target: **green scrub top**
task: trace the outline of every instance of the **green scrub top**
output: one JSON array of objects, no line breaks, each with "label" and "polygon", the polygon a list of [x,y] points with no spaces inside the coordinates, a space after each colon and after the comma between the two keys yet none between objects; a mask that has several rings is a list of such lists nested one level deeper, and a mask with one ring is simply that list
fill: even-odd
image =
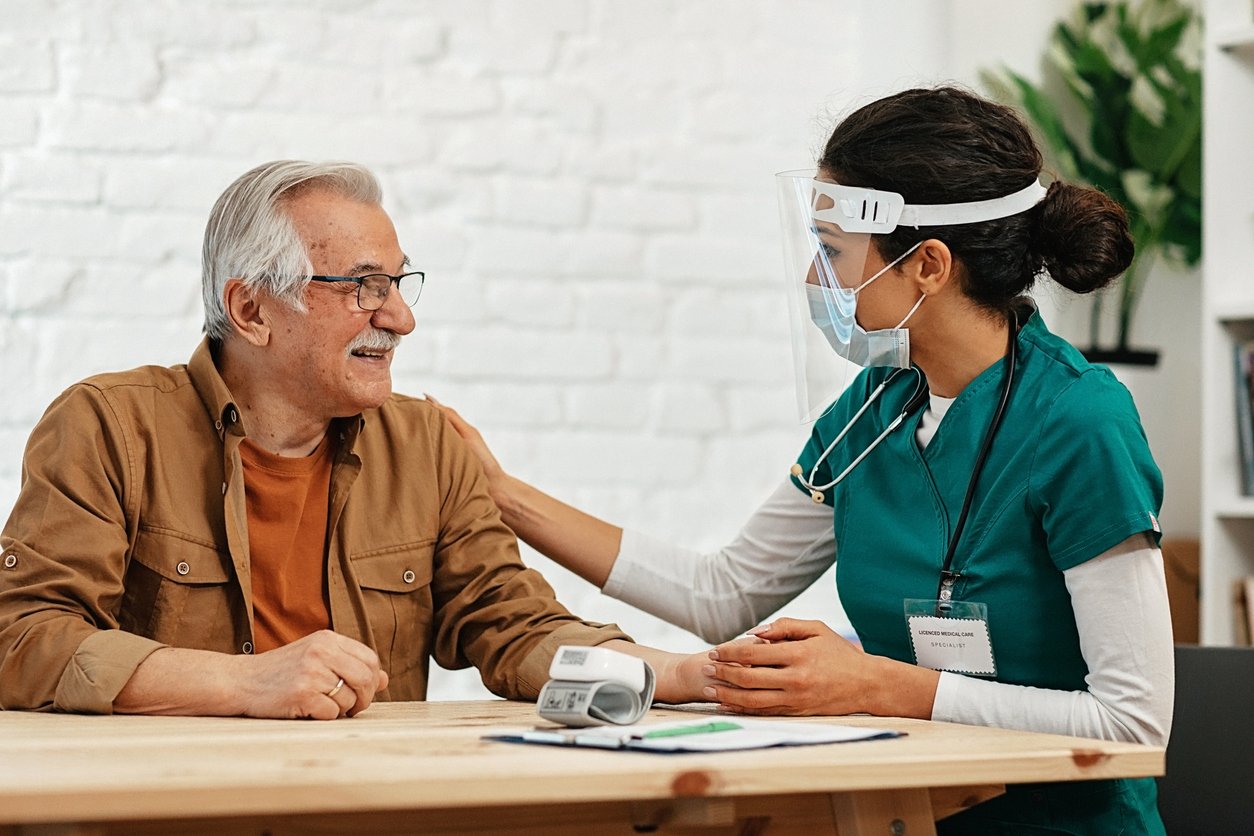
[{"label": "green scrub top", "polygon": [[[952,569],[961,574],[953,589],[953,599],[986,604],[998,682],[1063,690],[1084,690],[1087,670],[1062,572],[1097,556],[1141,531],[1157,536],[1163,484],[1129,393],[1105,367],[1091,365],[1071,345],[1049,332],[1037,312],[1025,310],[1010,400],[980,477]],[[823,499],[834,510],[838,595],[849,619],[868,653],[915,662],[903,609],[905,598],[936,599],[943,560],[978,454],[1005,383],[1005,361],[1000,359],[972,381],[954,401],[925,451],[914,438],[923,410],[916,411]],[[1007,794],[948,821],[963,832],[1000,832],[992,823],[1062,828],[1040,832],[1109,833],[1160,833],[1152,779],[1009,787]],[[898,416],[915,389],[916,374],[902,371],[821,464],[810,481],[818,486],[831,481]],[[817,423],[798,461],[807,476],[818,458],[875,388],[895,370],[880,367],[865,370]],[[975,829],[978,818],[993,829]]]}]

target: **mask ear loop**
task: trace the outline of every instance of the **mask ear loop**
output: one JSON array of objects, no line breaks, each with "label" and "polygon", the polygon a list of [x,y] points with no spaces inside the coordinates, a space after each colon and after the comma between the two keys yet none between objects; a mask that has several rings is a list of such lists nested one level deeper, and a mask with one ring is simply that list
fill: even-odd
[{"label": "mask ear loop", "polygon": [[900,329],[914,314],[922,304],[926,297],[926,293],[922,293],[919,298],[906,315],[897,325],[894,330]]},{"label": "mask ear loop", "polygon": [[[852,291],[855,295],[906,258],[919,248],[924,241],[920,240],[913,245],[906,251],[885,266],[875,274],[869,278]],[[867,242],[869,247],[871,242]]]}]

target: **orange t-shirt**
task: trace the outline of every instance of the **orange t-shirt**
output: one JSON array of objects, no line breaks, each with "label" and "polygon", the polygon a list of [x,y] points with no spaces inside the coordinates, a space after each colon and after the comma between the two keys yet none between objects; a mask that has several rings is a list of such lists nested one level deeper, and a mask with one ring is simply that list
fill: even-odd
[{"label": "orange t-shirt", "polygon": [[254,648],[259,653],[276,648],[330,626],[325,564],[329,495],[333,448],[329,433],[309,457],[293,458],[270,453],[246,438],[239,445],[244,472],[254,617]]}]

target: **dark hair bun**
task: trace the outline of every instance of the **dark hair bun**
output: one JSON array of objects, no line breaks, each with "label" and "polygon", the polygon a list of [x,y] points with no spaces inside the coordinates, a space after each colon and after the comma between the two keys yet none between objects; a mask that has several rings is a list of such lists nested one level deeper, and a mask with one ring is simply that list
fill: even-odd
[{"label": "dark hair bun", "polygon": [[1049,186],[1047,195],[1038,207],[1039,217],[1034,225],[1030,248],[1039,258],[1052,279],[1073,292],[1090,293],[1107,286],[1128,268],[1134,255],[1134,243],[1130,234],[1125,213],[1118,203],[1100,191],[1056,181]]}]

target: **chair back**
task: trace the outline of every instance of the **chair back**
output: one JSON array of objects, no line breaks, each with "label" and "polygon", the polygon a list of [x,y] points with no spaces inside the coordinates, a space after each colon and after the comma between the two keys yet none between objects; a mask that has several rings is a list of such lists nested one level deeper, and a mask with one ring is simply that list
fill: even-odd
[{"label": "chair back", "polygon": [[1217,647],[1180,644],[1175,647],[1175,706],[1171,735],[1166,754],[1166,775],[1159,779],[1159,807],[1168,835],[1177,836],[1196,834],[1254,833],[1254,647]]}]

